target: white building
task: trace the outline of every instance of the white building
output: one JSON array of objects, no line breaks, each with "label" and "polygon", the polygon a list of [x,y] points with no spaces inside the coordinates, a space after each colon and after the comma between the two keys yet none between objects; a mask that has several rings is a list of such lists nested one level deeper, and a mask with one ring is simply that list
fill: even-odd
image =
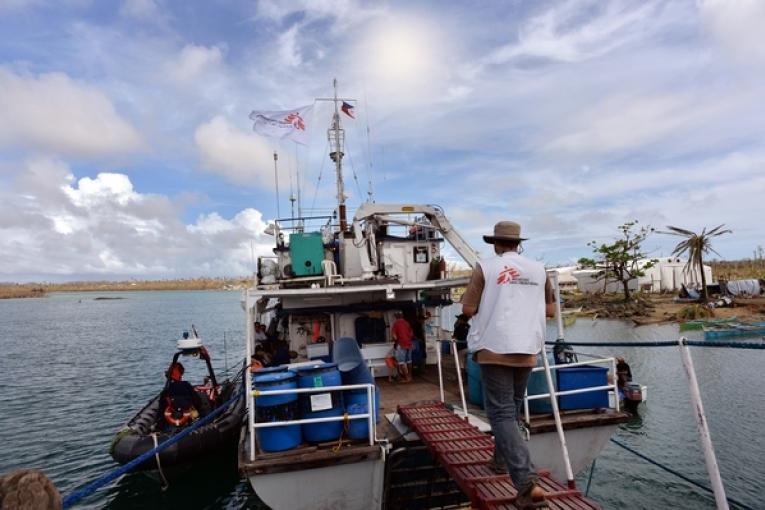
[{"label": "white building", "polygon": [[548,268],[552,271],[556,271],[558,275],[558,283],[561,289],[563,290],[576,288],[578,284],[578,280],[574,277],[573,272],[577,270],[577,266],[567,266],[563,267]]},{"label": "white building", "polygon": [[[679,291],[682,284],[699,287],[701,283],[700,272],[696,270],[686,270],[686,261],[676,257],[660,257],[655,265],[645,270],[645,276],[627,282],[630,290],[644,290],[650,292],[668,292]],[[572,272],[577,281],[577,287],[580,291],[588,293],[599,293],[604,291],[604,281],[598,279],[598,269],[579,269]],[[623,292],[622,282],[609,281],[605,288],[605,292]],[[713,283],[711,266],[704,264],[704,273],[707,284]],[[651,259],[644,259],[639,262],[641,267],[646,265]]]}]

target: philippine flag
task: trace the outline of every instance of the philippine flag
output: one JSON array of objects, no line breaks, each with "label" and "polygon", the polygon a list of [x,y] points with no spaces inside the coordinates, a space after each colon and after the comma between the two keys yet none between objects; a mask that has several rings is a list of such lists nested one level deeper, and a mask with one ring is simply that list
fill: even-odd
[{"label": "philippine flag", "polygon": [[351,118],[355,119],[354,112],[354,106],[350,105],[350,104],[344,101],[343,102],[341,108],[341,109],[345,114]]}]

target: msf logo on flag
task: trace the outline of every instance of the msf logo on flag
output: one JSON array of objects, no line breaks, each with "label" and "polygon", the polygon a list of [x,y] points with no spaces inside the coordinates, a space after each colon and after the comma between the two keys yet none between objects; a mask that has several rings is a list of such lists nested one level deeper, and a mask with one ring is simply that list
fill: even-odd
[{"label": "msf logo on flag", "polygon": [[292,113],[285,117],[284,122],[292,125],[294,129],[305,131],[305,124],[303,119],[299,113]]},{"label": "msf logo on flag", "polygon": [[511,266],[505,266],[503,270],[499,274],[496,281],[498,285],[509,283],[514,280],[521,276],[517,269]]},{"label": "msf logo on flag", "polygon": [[311,118],[309,116],[312,110],[313,104],[302,107],[289,110],[273,111],[252,111],[249,117],[253,122],[253,130],[262,136],[280,139],[288,139],[306,146],[309,138],[308,133],[310,125],[306,120]]}]

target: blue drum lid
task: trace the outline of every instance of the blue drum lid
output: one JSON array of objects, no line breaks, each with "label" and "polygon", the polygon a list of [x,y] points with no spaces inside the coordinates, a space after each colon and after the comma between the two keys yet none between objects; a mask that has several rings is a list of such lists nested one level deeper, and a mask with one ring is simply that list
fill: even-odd
[{"label": "blue drum lid", "polygon": [[263,384],[264,385],[268,385],[287,381],[295,379],[296,375],[292,372],[286,371],[280,371],[256,376],[253,382],[257,385]]},{"label": "blue drum lid", "polygon": [[280,366],[262,368],[254,372],[258,378],[261,374],[262,375],[273,373],[284,372],[288,369],[286,365],[278,365]]},{"label": "blue drum lid", "polygon": [[308,375],[316,373],[324,372],[333,371],[337,370],[337,363],[321,363],[315,365],[300,367],[297,371],[298,375]]}]

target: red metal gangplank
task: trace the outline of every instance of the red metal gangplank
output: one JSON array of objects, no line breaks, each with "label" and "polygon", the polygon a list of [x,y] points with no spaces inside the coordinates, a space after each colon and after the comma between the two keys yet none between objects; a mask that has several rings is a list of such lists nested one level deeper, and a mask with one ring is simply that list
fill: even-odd
[{"label": "red metal gangplank", "polygon": [[[433,456],[443,466],[465,494],[470,498],[472,507],[484,510],[505,510],[516,509],[513,503],[517,493],[508,475],[497,475],[490,469],[489,464],[493,456],[494,444],[492,437],[450,411],[440,402],[422,402],[409,405],[398,406],[398,412],[404,421],[421,439],[427,445]],[[547,503],[551,509],[580,510],[601,509],[599,505],[583,496],[578,490],[570,489],[550,478],[549,472],[540,471],[540,484],[546,494]]]}]

